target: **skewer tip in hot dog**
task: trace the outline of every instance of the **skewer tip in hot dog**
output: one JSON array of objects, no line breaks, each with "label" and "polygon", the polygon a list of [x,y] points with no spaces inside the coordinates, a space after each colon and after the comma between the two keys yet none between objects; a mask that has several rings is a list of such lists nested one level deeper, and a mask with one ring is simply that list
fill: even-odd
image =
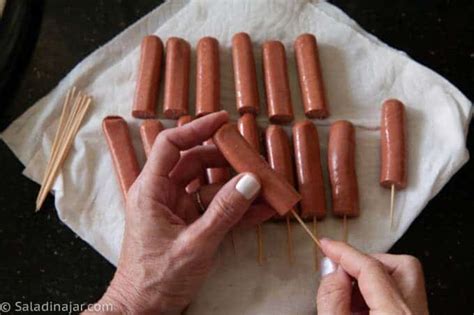
[{"label": "skewer tip in hot dog", "polygon": [[392,184],[398,190],[405,188],[407,185],[406,162],[406,151],[405,116],[405,111],[403,103],[395,99],[389,99],[384,102],[382,107],[381,126],[381,161],[380,184],[386,188],[391,188]]},{"label": "skewer tip in hot dog", "polygon": [[321,163],[319,139],[316,126],[310,121],[304,120],[296,123],[293,127],[293,137],[295,160],[298,182],[298,189],[302,197],[300,204],[302,218],[308,218],[315,217],[318,219],[324,219],[326,212],[326,201]]},{"label": "skewer tip in hot dog", "polygon": [[197,57],[196,64],[196,101],[195,105],[196,111],[196,116],[199,117],[219,110],[220,104],[220,77],[219,54],[219,44],[216,38],[210,37],[202,37],[197,44],[196,53]]},{"label": "skewer tip in hot dog", "polygon": [[280,123],[284,124],[292,121],[294,117],[287,68],[287,64],[285,48],[280,41],[268,41],[263,44],[263,67],[265,86],[267,108],[269,118],[272,123]]},{"label": "skewer tip in hot dog", "polygon": [[124,198],[125,200],[129,189],[140,173],[140,169],[129,132],[128,126],[126,122],[122,117],[116,116],[108,116],[103,119],[102,127],[112,158],[114,166],[122,192]]},{"label": "skewer tip in hot dog", "polygon": [[190,62],[190,44],[182,38],[172,37],[167,40],[166,45],[165,83],[164,92],[164,96],[163,113],[166,118],[172,119],[176,119],[183,115],[189,114],[188,113]]},{"label": "skewer tip in hot dog", "polygon": [[287,181],[283,176],[273,171],[270,167],[254,148],[240,135],[235,125],[231,124],[225,124],[213,135],[213,140],[230,165],[238,172],[251,172],[257,175],[261,182],[262,186],[261,194],[265,201],[281,215],[286,215],[288,211],[294,208],[301,198],[298,192]]},{"label": "skewer tip in hot dog", "polygon": [[331,126],[329,134],[328,157],[328,164],[332,194],[332,206],[334,215],[342,217],[357,217],[359,214],[359,196],[356,171],[355,166],[355,131],[353,125],[347,121],[342,120],[334,122]]},{"label": "skewer tip in hot dog", "polygon": [[246,33],[236,33],[232,39],[232,52],[236,98],[236,103],[237,109],[240,114],[249,113],[257,114],[259,111],[259,98],[257,80],[255,61],[250,36]]},{"label": "skewer tip in hot dog", "polygon": [[329,113],[326,100],[318,49],[316,38],[313,34],[301,34],[295,41],[294,46],[297,65],[299,83],[305,114],[308,118],[317,118],[322,119],[328,117]]},{"label": "skewer tip in hot dog", "polygon": [[152,118],[156,116],[156,110],[161,74],[161,67],[163,51],[163,45],[161,40],[158,36],[150,35],[143,38],[141,45],[140,63],[132,112],[132,116],[136,118]]}]

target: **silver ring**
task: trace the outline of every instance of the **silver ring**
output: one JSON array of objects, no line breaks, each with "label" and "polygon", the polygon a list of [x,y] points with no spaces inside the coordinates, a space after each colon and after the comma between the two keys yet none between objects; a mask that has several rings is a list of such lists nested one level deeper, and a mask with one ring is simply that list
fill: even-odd
[{"label": "silver ring", "polygon": [[197,198],[195,198],[199,207],[200,213],[204,213],[206,209],[203,204],[202,201],[200,194],[200,189],[199,189],[194,193],[196,197]]}]

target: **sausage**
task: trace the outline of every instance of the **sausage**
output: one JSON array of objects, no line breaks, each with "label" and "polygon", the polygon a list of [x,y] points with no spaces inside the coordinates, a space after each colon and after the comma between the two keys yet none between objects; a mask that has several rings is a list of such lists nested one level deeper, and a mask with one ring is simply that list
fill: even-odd
[{"label": "sausage", "polygon": [[240,114],[249,113],[257,114],[259,111],[259,97],[257,79],[255,61],[253,53],[251,39],[247,33],[236,33],[232,39],[232,53],[234,73],[234,77],[236,96],[236,103],[237,109]]},{"label": "sausage", "polygon": [[298,36],[294,44],[295,55],[297,64],[299,83],[305,114],[308,118],[318,118],[320,119],[328,117],[329,114],[327,106],[320,62],[316,37],[311,34],[303,34]]},{"label": "sausage", "polygon": [[[266,130],[265,138],[267,157],[268,162],[271,168],[278,173],[284,176],[290,185],[294,187],[295,183],[293,165],[291,150],[289,139],[283,128],[279,126],[275,125],[269,125]],[[276,218],[283,218],[278,215],[276,215]]]},{"label": "sausage", "polygon": [[122,192],[124,198],[125,200],[129,189],[140,173],[140,169],[129,132],[128,126],[125,120],[119,116],[108,116],[103,119],[102,127],[111,154],[114,166]]},{"label": "sausage", "polygon": [[[201,186],[206,185],[206,180],[204,172],[197,177],[197,178],[190,182],[186,188],[187,193],[192,193],[197,191]],[[177,123],[177,127],[180,127],[192,121],[192,116],[190,115],[183,115],[178,118]]]},{"label": "sausage", "polygon": [[165,83],[164,92],[164,97],[163,112],[165,117],[171,119],[176,119],[181,116],[188,114],[190,60],[190,44],[181,38],[172,37],[167,40],[166,47]]},{"label": "sausage", "polygon": [[287,69],[287,64],[285,52],[285,49],[282,43],[278,41],[268,41],[263,44],[263,66],[265,86],[267,107],[269,118],[272,123],[288,123],[294,119]]},{"label": "sausage", "polygon": [[198,41],[196,52],[197,56],[196,65],[196,101],[195,105],[196,109],[196,116],[199,117],[219,110],[220,94],[220,77],[219,54],[219,43],[214,37],[204,37]]},{"label": "sausage", "polygon": [[156,116],[156,106],[158,97],[163,49],[163,45],[161,40],[158,36],[150,35],[143,38],[141,45],[140,63],[132,112],[132,116],[136,118],[152,118]]},{"label": "sausage", "polygon": [[261,157],[239,133],[235,125],[227,123],[220,128],[213,136],[213,141],[233,168],[238,172],[251,172],[257,175],[260,180],[262,186],[261,190],[261,194],[264,200],[282,216],[295,206],[301,198],[298,192],[288,182],[282,175],[277,173],[271,169],[267,162]]},{"label": "sausage", "polygon": [[250,145],[254,150],[260,153],[260,138],[259,131],[255,116],[249,113],[246,113],[239,118],[237,123],[239,132],[243,137]]},{"label": "sausage", "polygon": [[303,218],[316,217],[318,220],[324,218],[326,211],[326,201],[321,163],[319,139],[316,126],[310,121],[306,120],[296,123],[293,127],[293,137],[295,161],[298,181],[298,190],[302,197],[300,204],[301,210],[301,214]]},{"label": "sausage", "polygon": [[330,178],[332,194],[332,203],[333,213],[337,216],[355,217],[359,215],[359,204],[358,187],[355,166],[355,133],[353,125],[350,122],[342,120],[333,123],[330,128],[328,150],[328,166]]},{"label": "sausage", "polygon": [[143,122],[140,127],[140,133],[143,146],[146,156],[147,157],[148,157],[151,150],[154,142],[158,134],[163,130],[163,126],[159,120],[155,119],[148,119],[144,121]]},{"label": "sausage", "polygon": [[182,115],[184,116],[180,116],[177,121],[177,127],[183,126],[184,125],[192,121],[192,116],[190,115]]},{"label": "sausage", "polygon": [[[225,183],[229,180],[231,176],[229,168],[209,168],[206,170],[207,176],[207,182],[210,184]],[[214,145],[212,139],[208,139],[202,144],[205,145]]]},{"label": "sausage", "polygon": [[390,188],[393,184],[396,189],[402,189],[406,187],[407,183],[406,165],[405,126],[405,111],[403,103],[395,99],[391,99],[384,102],[382,109],[381,126],[381,164],[380,183],[383,187]]}]

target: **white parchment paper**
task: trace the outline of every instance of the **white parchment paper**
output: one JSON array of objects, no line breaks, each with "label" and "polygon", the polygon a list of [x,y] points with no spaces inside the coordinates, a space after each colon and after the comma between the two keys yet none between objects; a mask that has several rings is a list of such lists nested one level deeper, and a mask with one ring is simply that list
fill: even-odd
[{"label": "white parchment paper", "polygon": [[[262,104],[264,109],[260,46],[267,39],[279,39],[286,45],[293,100],[297,119],[304,118],[298,87],[292,44],[299,33],[310,32],[317,36],[331,117],[323,121],[314,121],[319,130],[324,169],[326,164],[328,125],[335,120],[348,119],[356,125],[357,169],[361,203],[361,216],[349,222],[349,242],[364,251],[387,251],[404,232],[428,202],[469,158],[465,143],[467,129],[471,116],[471,102],[445,79],[409,58],[406,54],[389,47],[365,31],[339,9],[326,2],[304,0],[300,1],[272,0],[172,0],[157,8],[78,64],[53,91],[40,100],[19,118],[2,134],[2,138],[25,166],[24,175],[38,182],[43,174],[67,89],[74,85],[92,95],[96,101],[76,139],[71,153],[53,189],[58,215],[71,229],[113,263],[117,262],[124,226],[123,203],[101,127],[102,118],[110,114],[121,115],[129,122],[141,163],[144,156],[138,134],[139,121],[131,117],[130,113],[138,67],[140,41],[146,34],[156,34],[164,40],[171,36],[182,36],[194,46],[202,36],[213,36],[219,39],[221,48],[222,105],[236,119],[231,52],[231,37],[235,32],[247,31],[254,41]],[[296,223],[293,227],[296,263],[292,268],[287,263],[285,226],[274,223],[264,224],[266,264],[260,267],[256,262],[256,244],[254,231],[241,231],[236,234],[237,256],[232,251],[230,242],[224,242],[219,252],[218,263],[199,295],[189,309],[188,314],[314,314],[318,276],[313,267],[313,245]],[[390,233],[388,215],[390,192],[379,187],[379,125],[381,102],[392,97],[403,100],[407,110],[409,186],[396,195],[395,230]],[[319,234],[337,239],[342,235],[341,221],[330,216],[318,225]],[[267,123],[264,110],[258,119],[262,127]],[[194,99],[194,81],[190,93],[191,104]],[[165,121],[166,126],[172,126],[173,122]]]}]

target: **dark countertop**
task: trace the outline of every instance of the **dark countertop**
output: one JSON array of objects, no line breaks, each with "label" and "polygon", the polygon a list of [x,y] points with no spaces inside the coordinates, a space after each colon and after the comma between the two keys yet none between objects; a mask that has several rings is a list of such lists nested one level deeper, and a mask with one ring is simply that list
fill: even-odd
[{"label": "dark countertop", "polygon": [[[0,141],[0,163],[2,170],[0,201],[0,301],[20,301],[70,303],[94,302],[102,295],[115,269],[88,245],[74,235],[57,217],[52,196],[48,197],[44,210],[37,214],[33,212],[38,186],[21,175],[23,167],[4,144]],[[22,56],[9,88],[0,97],[0,130],[4,128],[37,100],[51,90],[78,62],[156,6],[161,1],[143,0],[110,0],[106,1],[88,0],[46,0],[44,4],[42,20],[37,19],[39,26],[34,26],[31,38],[38,39],[32,53]],[[472,100],[474,81],[474,25],[471,20],[474,15],[474,1],[440,1],[394,1],[360,0],[356,1],[332,1],[366,29],[391,46],[405,51],[413,58],[444,76]],[[474,165],[472,161],[463,167],[430,203],[402,238],[392,249],[391,253],[405,253],[415,255],[422,261],[425,271],[431,314],[472,314],[474,310],[472,282],[474,278]],[[468,145],[469,151],[473,150],[473,128],[471,123]],[[38,18],[41,14],[37,5],[35,14]]]}]

